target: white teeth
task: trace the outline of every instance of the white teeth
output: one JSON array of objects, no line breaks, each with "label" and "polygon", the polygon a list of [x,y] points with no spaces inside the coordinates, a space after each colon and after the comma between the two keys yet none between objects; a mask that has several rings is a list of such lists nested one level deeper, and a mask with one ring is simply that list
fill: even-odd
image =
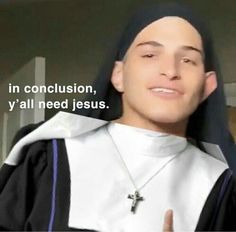
[{"label": "white teeth", "polygon": [[173,93],[177,91],[175,91],[170,89],[162,88],[153,88],[152,91],[159,92]]}]

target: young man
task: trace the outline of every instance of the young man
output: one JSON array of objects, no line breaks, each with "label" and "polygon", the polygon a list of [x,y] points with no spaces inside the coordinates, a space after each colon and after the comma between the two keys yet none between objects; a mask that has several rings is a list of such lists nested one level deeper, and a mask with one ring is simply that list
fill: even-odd
[{"label": "young man", "polygon": [[[105,100],[109,108],[79,112],[94,119],[62,112],[36,129],[32,125],[22,130],[15,139],[15,145],[1,171],[0,218],[0,227],[4,229],[19,230],[66,230],[74,228],[80,231],[125,232],[165,231],[222,230],[235,230],[236,203],[236,192],[235,181],[231,171],[235,166],[235,146],[229,136],[224,115],[224,104],[222,88],[211,45],[210,38],[203,24],[188,8],[171,5],[144,9],[136,14],[124,32],[114,56],[110,58],[108,65],[104,67],[95,85],[98,93],[94,100]],[[190,144],[185,137],[191,137],[198,145],[203,139],[205,147],[211,148],[211,155]],[[221,111],[215,116],[215,102]],[[222,134],[216,133],[219,128]]]}]

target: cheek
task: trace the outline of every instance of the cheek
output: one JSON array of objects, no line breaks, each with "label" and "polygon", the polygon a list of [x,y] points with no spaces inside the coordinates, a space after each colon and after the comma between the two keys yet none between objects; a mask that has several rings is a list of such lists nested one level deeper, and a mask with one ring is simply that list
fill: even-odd
[{"label": "cheek", "polygon": [[[191,105],[191,103],[195,105],[199,104],[200,103],[203,96],[204,90],[204,82],[201,78],[201,80],[197,79],[194,81],[191,82],[193,83],[187,83],[189,84],[185,85],[185,89],[187,89],[188,96],[190,103]],[[199,81],[196,81],[197,80]]]},{"label": "cheek", "polygon": [[194,67],[192,68],[184,68],[180,69],[180,76],[182,80],[183,85],[185,86],[186,90],[189,90],[190,92],[197,93],[203,88],[205,81],[205,74],[203,69],[201,68]]},{"label": "cheek", "polygon": [[124,69],[124,85],[130,86],[131,84],[135,86],[132,87],[139,87],[140,89],[145,88],[149,85],[147,84],[154,81],[156,80],[154,79],[158,77],[158,69],[157,65],[152,64],[148,63],[140,62],[141,61],[137,59],[133,59],[132,62],[133,63],[127,63]]},{"label": "cheek", "polygon": [[147,84],[148,76],[148,72],[142,69],[141,69],[137,66],[131,65],[133,66],[128,66],[124,71],[124,77],[123,81],[124,85],[124,91],[142,91],[142,89],[144,89]]}]

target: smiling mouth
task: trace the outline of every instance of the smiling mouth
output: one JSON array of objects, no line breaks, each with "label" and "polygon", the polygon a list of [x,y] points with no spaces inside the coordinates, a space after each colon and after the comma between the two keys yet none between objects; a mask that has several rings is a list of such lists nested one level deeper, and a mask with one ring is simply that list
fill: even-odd
[{"label": "smiling mouth", "polygon": [[158,87],[154,87],[156,88],[152,88],[150,89],[154,95],[164,97],[177,97],[182,95],[182,93],[180,91],[173,89]]},{"label": "smiling mouth", "polygon": [[160,92],[169,93],[173,93],[178,92],[172,89],[162,88],[152,88],[151,90],[155,92]]}]

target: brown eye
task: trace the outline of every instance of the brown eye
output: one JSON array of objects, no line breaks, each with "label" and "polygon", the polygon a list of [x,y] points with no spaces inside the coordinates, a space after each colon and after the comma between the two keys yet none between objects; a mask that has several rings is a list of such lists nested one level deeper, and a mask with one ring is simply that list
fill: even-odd
[{"label": "brown eye", "polygon": [[147,54],[142,56],[142,57],[146,58],[150,58],[154,57],[154,54]]},{"label": "brown eye", "polygon": [[193,65],[197,64],[192,60],[188,58],[182,58],[182,62],[184,63],[195,64]]},{"label": "brown eye", "polygon": [[191,60],[187,58],[183,58],[183,62],[186,63],[192,62],[191,61]]}]

